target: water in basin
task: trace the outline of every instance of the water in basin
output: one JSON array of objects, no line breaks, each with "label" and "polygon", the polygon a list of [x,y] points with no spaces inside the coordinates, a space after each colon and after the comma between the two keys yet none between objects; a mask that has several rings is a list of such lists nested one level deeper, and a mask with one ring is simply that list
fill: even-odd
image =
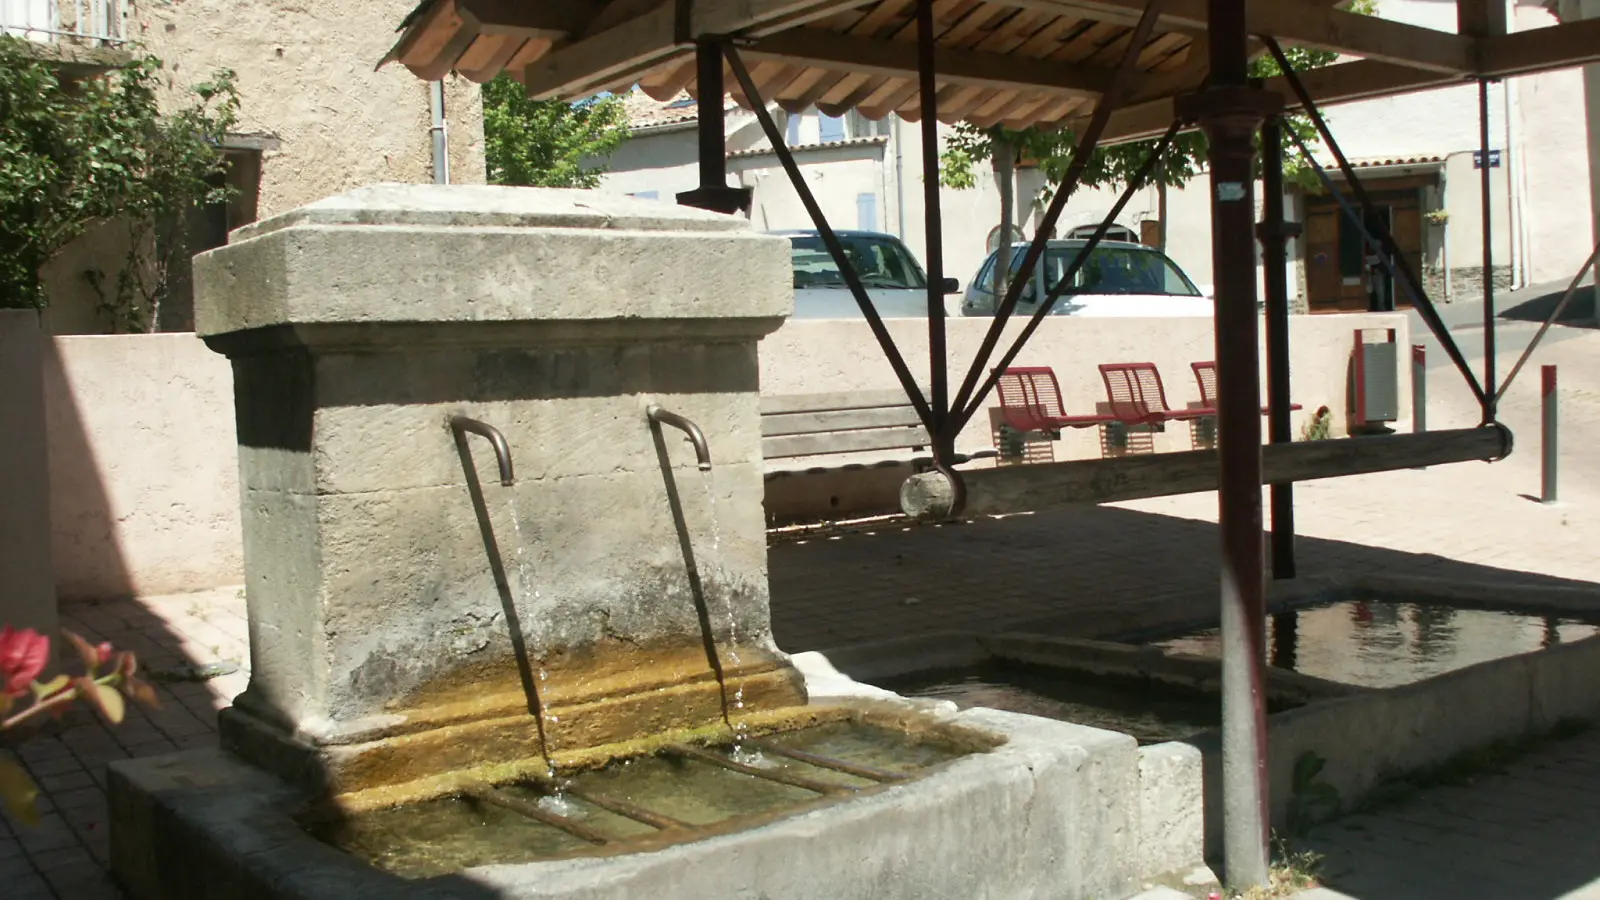
[{"label": "water in basin", "polygon": [[[1363,600],[1349,600],[1308,607],[1269,620],[1266,645],[1271,665],[1331,681],[1365,687],[1384,688],[1408,684],[1475,664],[1536,651],[1552,645],[1595,636],[1596,625],[1574,619],[1504,611],[1453,607],[1441,604]],[[1210,628],[1151,642],[1165,651],[1220,658],[1220,629]],[[1277,629],[1292,622],[1293,630],[1280,635]]]},{"label": "water in basin", "polygon": [[907,696],[950,700],[961,708],[984,707],[1038,716],[1129,734],[1143,744],[1182,739],[1220,724],[1220,699],[1213,694],[1160,681],[1084,673],[1072,670],[996,662],[970,668],[934,670],[878,681],[879,685]]},{"label": "water in basin", "polygon": [[503,784],[491,790],[501,805],[468,794],[307,823],[307,828],[320,839],[401,877],[426,878],[476,866],[645,850],[764,822],[915,776],[974,750],[945,736],[901,731],[846,719],[745,741],[737,754],[732,746],[704,748],[712,757],[757,770],[739,771],[687,752],[668,751],[621,761],[559,780],[559,791],[549,782]]}]

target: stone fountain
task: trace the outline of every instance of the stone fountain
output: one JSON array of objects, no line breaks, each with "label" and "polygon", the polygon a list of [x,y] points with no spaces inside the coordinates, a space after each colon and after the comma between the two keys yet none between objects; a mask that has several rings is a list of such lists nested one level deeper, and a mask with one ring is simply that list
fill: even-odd
[{"label": "stone fountain", "polygon": [[[220,897],[633,897],[647,884],[661,897],[1109,897],[1200,845],[1141,829],[1140,758],[1130,737],[1030,717],[905,701],[829,672],[823,659],[791,659],[773,645],[768,612],[757,345],[792,308],[788,242],[751,232],[744,219],[587,192],[488,187],[372,185],[235,231],[230,244],[195,259],[198,334],[233,362],[252,668],[249,686],[220,717],[222,747],[115,765],[111,781],[114,872],[138,900]],[[405,880],[312,837],[303,824],[312,813],[352,815],[466,793],[498,798],[496,786],[648,754],[837,720],[845,714],[962,746],[953,759],[914,778],[884,777],[869,790],[819,788],[834,800],[738,827],[656,841],[647,853],[603,846],[603,852]]]}]

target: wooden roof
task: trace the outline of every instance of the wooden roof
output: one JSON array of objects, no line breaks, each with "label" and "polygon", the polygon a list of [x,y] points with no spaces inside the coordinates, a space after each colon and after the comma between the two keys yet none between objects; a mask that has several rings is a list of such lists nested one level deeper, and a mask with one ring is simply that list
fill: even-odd
[{"label": "wooden roof", "polygon": [[[794,112],[814,106],[834,116],[852,108],[875,120],[892,112],[914,122],[920,115],[916,75],[915,0],[424,0],[401,26],[401,38],[384,62],[399,61],[420,78],[435,80],[452,71],[482,83],[507,70],[537,98],[575,98],[638,86],[660,101],[686,91],[697,94],[692,35],[733,35],[763,99]],[[939,119],[1015,127],[1067,125],[1091,112],[1120,60],[1146,0],[935,0]],[[1487,35],[1479,38],[1344,12],[1331,0],[1250,0],[1249,21],[1253,33],[1275,35],[1283,44],[1320,47],[1362,58],[1304,75],[1318,102],[1330,103],[1393,94],[1472,79],[1556,68],[1600,60],[1600,19],[1507,35],[1495,17],[1496,0],[1460,0],[1463,24]],[[1172,97],[1195,89],[1204,81],[1206,0],[1166,0],[1157,27],[1138,57],[1139,79],[1106,133],[1109,140],[1143,137],[1164,130],[1173,118]],[[734,101],[750,106],[729,76]]]}]

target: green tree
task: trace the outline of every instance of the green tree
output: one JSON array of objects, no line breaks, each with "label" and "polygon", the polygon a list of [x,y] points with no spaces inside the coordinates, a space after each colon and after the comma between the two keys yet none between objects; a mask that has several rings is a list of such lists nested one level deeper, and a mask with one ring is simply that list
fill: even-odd
[{"label": "green tree", "polygon": [[[1006,153],[1034,161],[1047,181],[1046,191],[1058,187],[1070,163],[1078,137],[1071,129],[1047,129],[1035,126],[1019,130],[997,126],[981,128],[961,122],[946,141],[941,156],[941,183],[950,188],[969,189],[976,185],[976,165],[982,162],[993,163]],[[1097,148],[1088,161],[1081,180],[1082,186],[1119,188],[1127,184],[1159,142],[1153,139]],[[1208,145],[1204,134],[1197,130],[1179,134],[1164,159],[1150,177],[1160,189],[1162,207],[1166,188],[1185,184],[1204,169]],[[1328,66],[1339,57],[1336,52],[1290,46],[1284,53],[1295,72]],[[1285,178],[1311,190],[1319,186],[1313,171],[1301,161],[1290,145],[1285,152]],[[1313,125],[1304,115],[1290,115],[1284,125],[1312,146],[1319,141]],[[1250,76],[1269,79],[1282,73],[1274,57],[1263,54],[1251,62]],[[1355,0],[1347,7],[1347,11],[1368,16],[1376,14],[1376,0]],[[1009,168],[1003,159],[997,167],[1003,171]],[[1160,216],[1165,230],[1165,213]]]},{"label": "green tree", "polygon": [[237,118],[238,100],[232,72],[224,70],[195,88],[186,105],[164,116],[158,102],[162,61],[142,55],[91,78],[76,80],[64,77],[57,64],[38,58],[36,44],[0,35],[0,263],[0,308],[41,308],[46,302],[39,270],[72,241],[96,226],[114,222],[129,229],[129,256],[118,275],[115,297],[104,299],[116,330],[144,330],[152,321],[167,288],[167,265],[183,252],[182,220],[195,205],[226,201],[230,192],[220,181],[226,165],[221,142]]},{"label": "green tree", "polygon": [[604,165],[586,167],[584,162],[607,157],[630,136],[622,101],[614,96],[598,97],[576,103],[557,100],[529,100],[522,85],[503,73],[484,86],[484,128],[488,178],[491,183],[549,187],[594,188],[605,170]]}]

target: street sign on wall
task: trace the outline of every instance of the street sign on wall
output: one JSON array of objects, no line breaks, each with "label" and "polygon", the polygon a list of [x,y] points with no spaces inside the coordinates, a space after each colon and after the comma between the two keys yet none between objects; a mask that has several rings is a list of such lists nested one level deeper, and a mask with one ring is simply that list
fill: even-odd
[{"label": "street sign on wall", "polygon": [[[1501,167],[1502,151],[1498,150],[1489,150],[1489,168]],[[1474,151],[1474,169],[1483,169],[1483,151]]]}]

